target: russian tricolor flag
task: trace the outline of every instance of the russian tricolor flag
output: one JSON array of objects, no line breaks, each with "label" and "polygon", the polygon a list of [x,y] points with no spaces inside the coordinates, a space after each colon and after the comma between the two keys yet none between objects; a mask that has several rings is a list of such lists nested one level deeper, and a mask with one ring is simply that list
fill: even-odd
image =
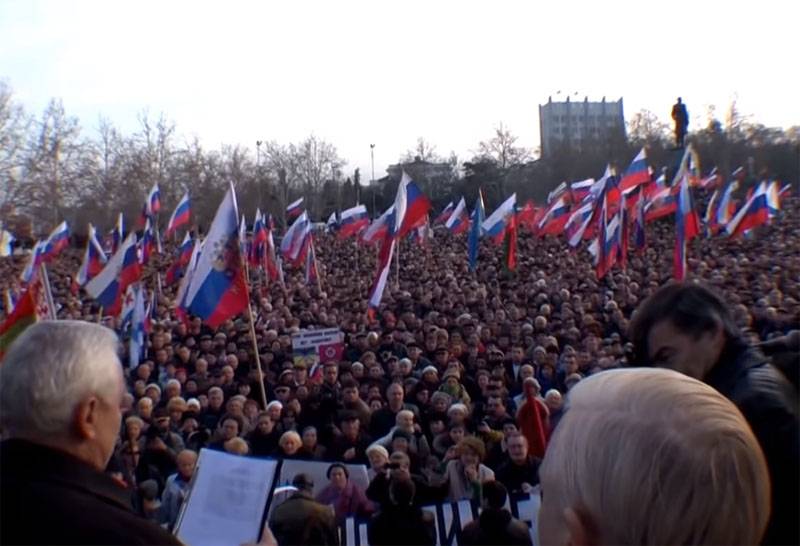
[{"label": "russian tricolor flag", "polygon": [[295,217],[299,215],[302,210],[302,205],[304,200],[303,196],[287,206],[286,211],[286,216],[290,219]]},{"label": "russian tricolor flag", "polygon": [[169,220],[164,237],[168,237],[173,233],[175,233],[178,228],[189,224],[191,212],[189,194],[185,193],[172,213]]},{"label": "russian tricolor flag", "polygon": [[483,223],[482,227],[484,232],[492,238],[497,245],[502,243],[509,224],[510,215],[515,214],[516,200],[516,193],[514,193],[495,210]]},{"label": "russian tricolor flag", "polygon": [[445,223],[446,228],[455,234],[463,233],[465,231],[469,228],[469,215],[466,206],[465,199],[462,197],[452,213]]},{"label": "russian tricolor flag", "polygon": [[393,204],[368,226],[368,228],[362,233],[361,241],[367,244],[372,244],[382,240],[385,237],[389,230],[389,226],[393,223],[394,211],[395,209]]},{"label": "russian tricolor flag", "polygon": [[281,252],[288,261],[296,267],[298,267],[302,264],[307,250],[307,243],[312,230],[311,222],[305,210],[290,227],[282,239],[280,248]]},{"label": "russian tricolor flag", "polygon": [[674,278],[679,281],[685,278],[687,271],[687,244],[695,237],[699,234],[699,219],[693,205],[691,194],[689,188],[689,175],[688,170],[681,179],[677,196],[676,213],[676,238],[674,254]]},{"label": "russian tricolor flag", "polygon": [[637,187],[650,181],[650,173],[647,165],[645,149],[643,147],[632,161],[621,177],[619,184],[619,191],[625,194],[631,192]]},{"label": "russian tricolor flag", "polygon": [[731,237],[737,237],[750,230],[761,225],[768,223],[770,218],[767,184],[762,182],[753,194],[727,225],[725,228],[726,233]]},{"label": "russian tricolor flag", "polygon": [[679,190],[679,186],[672,187],[664,186],[651,195],[645,205],[645,216],[646,222],[650,222],[660,218],[674,213],[677,209],[677,195]]},{"label": "russian tricolor flag", "polygon": [[435,219],[433,225],[443,224],[451,217],[452,213],[455,208],[453,201],[450,201]]},{"label": "russian tricolor flag", "polygon": [[[108,260],[96,236],[96,230],[90,222],[88,228],[88,235],[86,247],[81,265],[77,273],[73,284],[75,289],[83,286],[100,272]],[[77,293],[77,290],[72,291]]]},{"label": "russian tricolor flag", "polygon": [[194,241],[187,232],[177,252],[176,259],[166,272],[165,283],[167,287],[178,281],[184,273],[185,268],[189,264],[194,248]]},{"label": "russian tricolor flag", "polygon": [[65,248],[69,245],[69,229],[66,222],[62,221],[50,234],[44,243],[44,246],[39,258],[40,262],[49,263]]},{"label": "russian tricolor flag", "polygon": [[572,200],[575,202],[580,202],[584,200],[590,193],[591,188],[593,187],[596,182],[594,178],[590,178],[584,180],[571,183],[570,185],[572,196]]},{"label": "russian tricolor flag", "polygon": [[160,211],[161,204],[160,203],[160,192],[159,187],[157,183],[155,183],[148,193],[147,202],[146,204],[147,208],[147,212],[148,216],[152,217]]},{"label": "russian tricolor flag", "polygon": [[120,308],[122,295],[130,284],[138,280],[140,272],[139,262],[137,256],[136,234],[132,231],[121,245],[119,249],[110,259],[102,271],[85,285],[86,292],[98,302],[105,310],[106,314],[116,315]]},{"label": "russian tricolor flag", "polygon": [[185,294],[185,302],[187,309],[214,329],[228,319],[243,312],[248,308],[249,298],[243,261],[238,240],[238,213],[235,192],[231,184],[215,215],[204,244],[204,250],[200,255]]},{"label": "russian tricolor flag", "polygon": [[566,224],[570,217],[569,213],[570,209],[568,194],[563,194],[550,205],[540,220],[538,226],[538,233],[540,236],[547,235],[557,235],[563,232]]},{"label": "russian tricolor flag", "polygon": [[358,205],[342,212],[339,224],[338,238],[344,239],[353,235],[357,235],[369,225],[369,218],[367,210],[364,205]]},{"label": "russian tricolor flag", "polygon": [[401,238],[414,229],[424,224],[428,216],[431,206],[430,202],[409,175],[404,170],[399,184],[394,206],[395,211],[394,220],[392,227],[392,233],[394,237]]}]

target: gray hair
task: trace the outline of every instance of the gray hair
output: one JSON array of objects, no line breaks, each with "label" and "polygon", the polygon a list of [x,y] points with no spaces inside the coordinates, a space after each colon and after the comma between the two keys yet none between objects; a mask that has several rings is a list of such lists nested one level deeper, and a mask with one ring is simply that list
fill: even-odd
[{"label": "gray hair", "polygon": [[68,433],[73,413],[78,403],[90,393],[110,400],[121,380],[121,368],[117,352],[119,339],[111,329],[95,324],[81,321],[61,320],[39,322],[27,328],[11,345],[0,368],[0,413],[3,425],[13,436],[20,435],[33,438],[62,437]]}]

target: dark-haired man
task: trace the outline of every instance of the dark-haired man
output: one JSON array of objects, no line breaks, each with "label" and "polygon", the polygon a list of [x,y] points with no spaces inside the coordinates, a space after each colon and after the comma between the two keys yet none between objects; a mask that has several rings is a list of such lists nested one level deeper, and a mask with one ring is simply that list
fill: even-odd
[{"label": "dark-haired man", "polygon": [[800,426],[797,395],[788,380],[769,363],[762,353],[745,341],[727,305],[716,293],[700,285],[688,283],[671,283],[656,291],[635,312],[630,330],[637,354],[637,364],[646,363],[675,370],[709,384],[733,402],[741,411],[752,428],[765,454],[772,480],[772,516],[764,540],[764,544],[797,544],[800,540],[796,517],[800,509],[800,497],[797,486],[800,481]]}]

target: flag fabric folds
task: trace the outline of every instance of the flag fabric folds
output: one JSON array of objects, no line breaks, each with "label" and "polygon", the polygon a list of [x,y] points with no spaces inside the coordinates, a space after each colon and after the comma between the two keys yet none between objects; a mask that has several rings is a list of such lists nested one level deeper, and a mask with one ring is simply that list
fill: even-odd
[{"label": "flag fabric folds", "polygon": [[108,259],[98,240],[94,226],[90,223],[88,226],[88,234],[86,247],[81,265],[77,273],[73,282],[73,293],[77,293],[77,288],[82,287],[102,270],[103,266],[107,263]]},{"label": "flag fabric folds", "polygon": [[768,200],[768,190],[766,182],[762,182],[753,194],[730,221],[725,228],[726,234],[730,237],[735,238],[758,226],[768,223],[770,219],[770,212]]},{"label": "flag fabric folds", "polygon": [[416,183],[412,180],[408,174],[404,171],[399,185],[394,204],[394,221],[392,225],[392,230],[394,237],[401,238],[426,222],[431,206],[430,202],[427,197],[423,194]]},{"label": "flag fabric folds", "polygon": [[167,270],[165,278],[165,285],[169,286],[175,283],[185,274],[185,270],[189,263],[195,246],[194,240],[190,237],[187,231],[180,246],[177,251],[177,255],[175,260]]},{"label": "flag fabric folds", "polygon": [[170,216],[165,233],[165,237],[168,237],[178,229],[189,224],[191,212],[189,194],[185,193]]},{"label": "flag fabric folds", "polygon": [[435,218],[433,223],[434,227],[436,225],[444,224],[451,215],[455,207],[455,203],[452,201],[450,201]]},{"label": "flag fabric folds", "polygon": [[482,194],[482,191],[479,189],[476,203],[470,218],[470,229],[468,237],[468,262],[470,271],[475,271],[477,265],[477,261],[479,250],[479,241],[483,233],[483,225],[485,216],[485,212]]},{"label": "flag fabric folds", "polygon": [[394,205],[392,205],[368,226],[363,232],[361,236],[361,241],[367,244],[372,244],[383,240],[390,228],[390,226],[394,221]]},{"label": "flag fabric folds", "polygon": [[0,359],[1,361],[13,341],[29,326],[45,316],[39,315],[39,310],[46,304],[44,290],[40,276],[37,276],[26,288],[18,300],[13,310],[0,325]]},{"label": "flag fabric folds", "polygon": [[686,277],[687,271],[687,244],[695,237],[699,234],[699,220],[693,205],[692,198],[689,187],[690,185],[689,173],[687,171],[681,179],[677,198],[676,211],[676,237],[674,253],[674,271],[673,276],[676,280],[681,281]]},{"label": "flag fabric folds", "polygon": [[367,210],[364,205],[358,205],[342,212],[338,230],[338,237],[344,239],[354,235],[358,235],[362,231],[369,225],[369,218]]},{"label": "flag fabric folds", "polygon": [[139,279],[141,270],[137,254],[136,234],[132,231],[121,245],[119,249],[108,261],[102,271],[85,285],[85,291],[102,306],[107,314],[114,315],[119,312],[122,297],[128,286]]},{"label": "flag fabric folds", "polygon": [[496,244],[502,244],[509,223],[510,215],[514,214],[516,210],[516,193],[514,193],[501,204],[483,223],[482,227],[484,232],[493,239]]},{"label": "flag fabric folds", "polygon": [[238,239],[238,213],[235,192],[231,184],[216,213],[204,243],[204,250],[200,255],[186,292],[185,303],[188,310],[214,329],[226,320],[247,310],[249,299],[243,260]]},{"label": "flag fabric folds", "polygon": [[304,211],[289,228],[282,239],[280,249],[284,257],[295,267],[300,267],[304,262],[307,245],[310,236],[312,232],[312,227],[311,222],[306,211]]},{"label": "flag fabric folds", "polygon": [[65,249],[69,246],[69,239],[70,233],[68,225],[65,221],[62,221],[49,235],[45,241],[39,257],[40,262],[49,263]]},{"label": "flag fabric folds", "polygon": [[454,234],[464,233],[469,227],[470,218],[466,206],[465,199],[462,197],[450,216],[445,223],[445,227]]},{"label": "flag fabric folds", "polygon": [[624,172],[619,182],[619,191],[624,194],[632,191],[637,187],[650,181],[650,175],[647,164],[646,157],[646,153],[643,147],[632,161],[628,168]]},{"label": "flag fabric folds", "polygon": [[297,216],[299,216],[302,211],[302,205],[304,200],[303,196],[295,201],[289,204],[286,209],[286,215],[289,220]]}]

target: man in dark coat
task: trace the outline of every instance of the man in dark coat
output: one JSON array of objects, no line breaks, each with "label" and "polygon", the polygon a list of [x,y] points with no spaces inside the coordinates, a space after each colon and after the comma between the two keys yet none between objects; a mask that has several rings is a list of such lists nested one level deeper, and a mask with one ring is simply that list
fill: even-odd
[{"label": "man in dark coat", "polygon": [[11,346],[0,369],[0,411],[8,437],[0,447],[0,544],[181,544],[173,535],[140,517],[132,510],[130,493],[104,471],[113,452],[121,421],[120,406],[125,388],[121,366],[117,354],[117,337],[111,330],[92,323],[72,321],[44,321],[29,327]]},{"label": "man in dark coat", "polygon": [[638,364],[646,363],[675,370],[702,381],[713,387],[736,405],[750,425],[763,451],[769,468],[772,485],[772,513],[763,544],[798,544],[800,540],[796,516],[800,511],[800,464],[800,427],[797,393],[785,376],[771,365],[760,351],[745,342],[729,309],[720,297],[703,286],[687,283],[672,283],[661,288],[639,307],[631,324],[631,337],[636,347]]},{"label": "man in dark coat", "polygon": [[464,546],[476,545],[519,545],[530,546],[532,542],[527,524],[513,517],[509,511],[504,508],[507,496],[507,491],[501,483],[496,481],[490,481],[483,484],[483,510],[478,519],[469,523],[463,528],[459,543]]},{"label": "man in dark coat", "polygon": [[269,525],[279,545],[315,545],[326,546],[339,544],[338,534],[332,509],[314,500],[312,492],[314,487],[313,481],[307,474],[297,474],[291,484],[299,490],[285,501],[275,508],[271,516]]},{"label": "man in dark coat", "polygon": [[533,487],[539,483],[538,470],[541,461],[529,455],[527,440],[522,434],[516,433],[506,438],[507,449],[508,453],[501,464],[497,467],[496,478],[513,494],[530,493]]},{"label": "man in dark coat", "polygon": [[415,489],[414,483],[410,480],[393,480],[389,488],[389,496],[390,502],[382,506],[380,512],[373,516],[368,526],[368,538],[370,546],[391,546],[395,545],[426,546],[436,544],[435,527],[433,515],[420,509],[414,501]]}]

